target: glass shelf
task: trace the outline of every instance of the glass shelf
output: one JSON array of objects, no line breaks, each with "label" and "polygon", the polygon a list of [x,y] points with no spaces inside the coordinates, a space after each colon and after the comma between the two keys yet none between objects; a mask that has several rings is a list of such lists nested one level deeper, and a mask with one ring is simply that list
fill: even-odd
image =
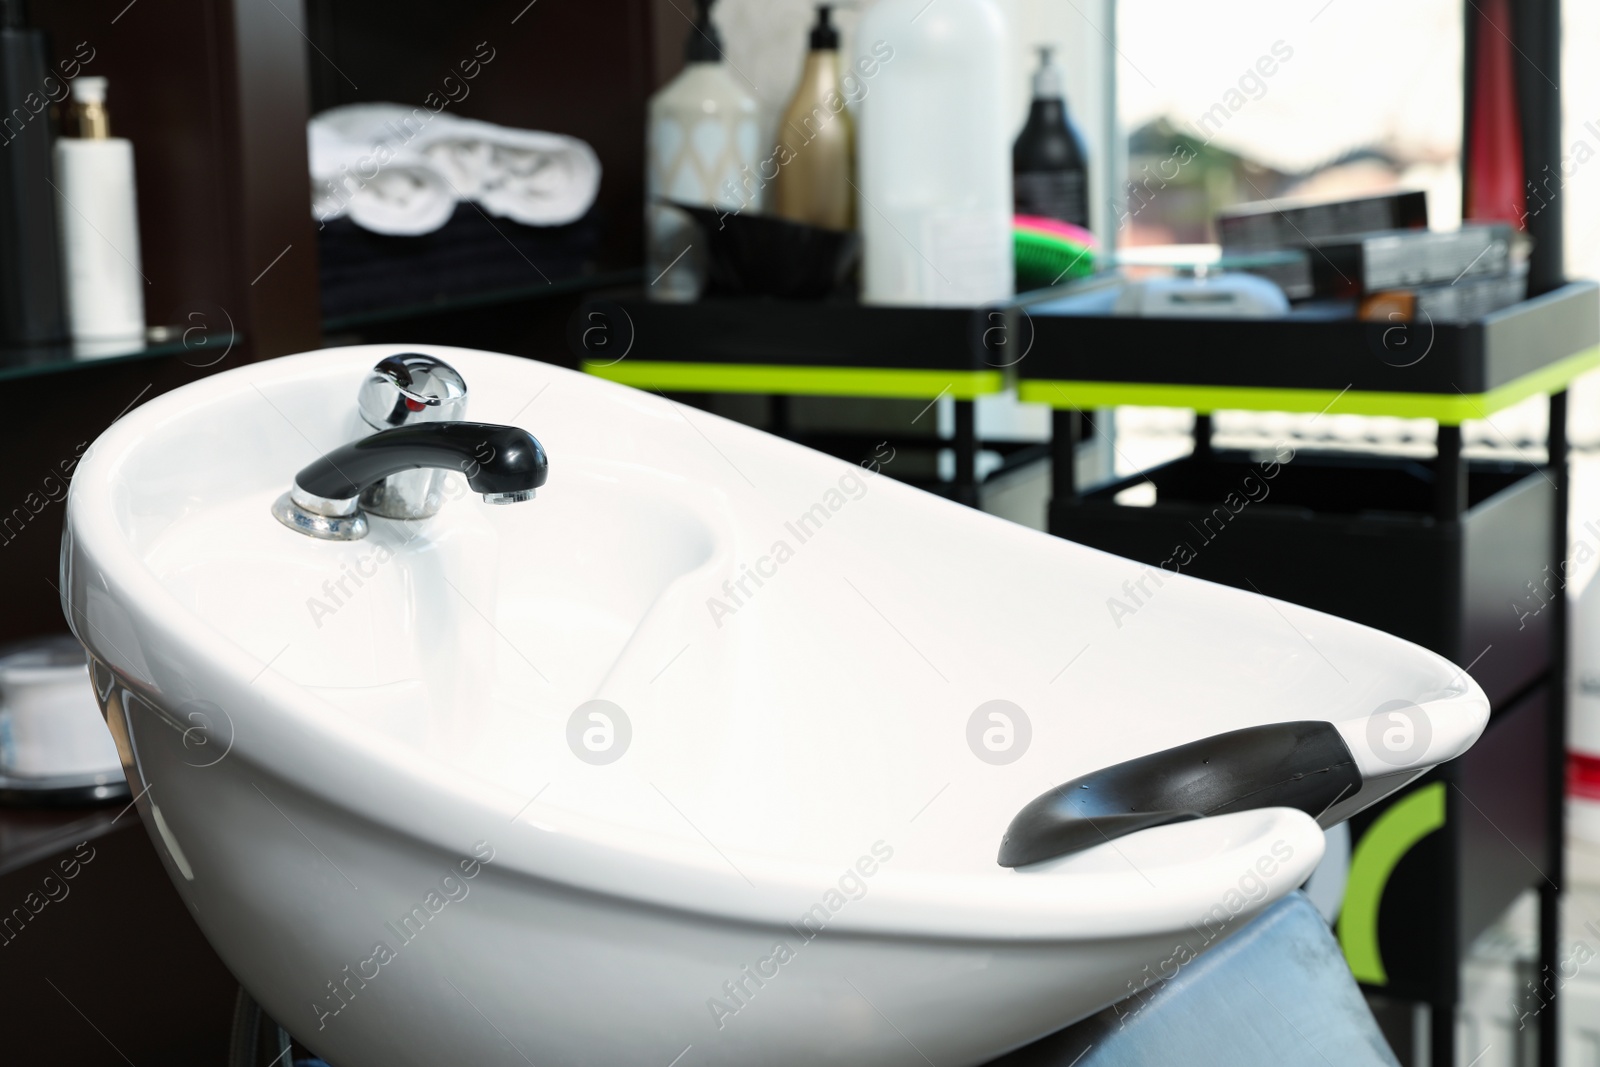
[{"label": "glass shelf", "polygon": [[241,334],[198,327],[185,330],[178,327],[160,327],[151,330],[144,346],[113,354],[94,356],[77,356],[71,343],[0,351],[0,381],[11,380],[96,366],[175,356],[179,356],[196,368],[210,367],[220,362],[243,339]]}]

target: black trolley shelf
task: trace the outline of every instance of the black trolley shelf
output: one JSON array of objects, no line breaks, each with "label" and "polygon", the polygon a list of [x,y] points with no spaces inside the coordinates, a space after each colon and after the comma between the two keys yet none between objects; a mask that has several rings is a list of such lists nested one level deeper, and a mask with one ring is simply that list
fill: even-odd
[{"label": "black trolley shelf", "polygon": [[937,308],[869,306],[850,302],[714,298],[692,303],[662,303],[636,293],[588,300],[575,318],[569,341],[584,371],[622,384],[663,392],[911,399],[930,402],[947,396],[955,401],[954,435],[947,443],[956,456],[954,480],[941,488],[962,503],[976,504],[978,487],[975,398],[1002,392],[1009,386],[1004,369],[992,353],[1002,346],[1007,313],[1001,308]]},{"label": "black trolley shelf", "polygon": [[[1566,389],[1573,377],[1600,364],[1600,288],[1574,282],[1475,322],[1388,324],[1325,320],[1172,320],[1046,315],[1019,300],[1007,329],[1029,352],[1016,368],[1020,398],[1054,407],[1051,533],[1136,560],[1248,589],[1362,622],[1424,645],[1468,669],[1492,700],[1491,724],[1472,750],[1351,820],[1355,848],[1338,933],[1354,974],[1373,993],[1430,1005],[1433,1064],[1454,1064],[1460,962],[1471,941],[1528,887],[1540,890],[1540,962],[1555,973],[1562,862],[1565,758],[1565,604],[1562,583],[1567,536]],[[1428,417],[1439,422],[1437,459],[1422,461],[1363,453],[1278,449],[1270,493],[1239,504],[1264,455],[1212,447],[1209,414],[1224,409]],[[1078,487],[1069,458],[1083,409],[1118,405],[1189,407],[1198,413],[1191,455],[1105,486]],[[1546,462],[1463,461],[1460,426],[1542,393],[1550,396],[1549,452]],[[1147,482],[1155,487],[1154,504],[1118,503],[1119,493]],[[1541,1042],[1555,1042],[1554,1011],[1540,1012]]]}]

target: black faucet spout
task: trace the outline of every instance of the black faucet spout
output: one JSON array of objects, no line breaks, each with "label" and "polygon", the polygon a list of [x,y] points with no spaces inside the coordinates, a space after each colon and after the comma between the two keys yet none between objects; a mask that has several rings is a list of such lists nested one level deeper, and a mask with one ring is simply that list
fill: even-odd
[{"label": "black faucet spout", "polygon": [[296,488],[305,494],[333,502],[358,498],[365,489],[393,475],[413,469],[428,468],[456,471],[464,475],[470,487],[493,503],[529,500],[548,478],[548,461],[543,447],[533,435],[520,427],[464,422],[439,422],[404,426],[363,437],[322,456],[296,474]]},{"label": "black faucet spout", "polygon": [[457,472],[490,504],[510,504],[532,499],[548,478],[548,461],[541,443],[523,428],[501,425],[445,421],[405,425],[363,437],[324,455],[298,472],[292,489],[274,502],[271,513],[283,524],[303,534],[323,540],[357,540],[367,535],[369,524],[361,506],[363,493],[396,475],[423,468]]}]

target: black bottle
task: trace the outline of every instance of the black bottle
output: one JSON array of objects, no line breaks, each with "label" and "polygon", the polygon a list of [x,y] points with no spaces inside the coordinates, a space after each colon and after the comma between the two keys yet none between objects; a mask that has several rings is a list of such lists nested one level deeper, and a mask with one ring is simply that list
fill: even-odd
[{"label": "black bottle", "polygon": [[28,26],[23,0],[0,0],[0,139],[0,346],[11,349],[63,343],[66,333],[58,241],[56,192],[52,184],[52,88],[59,94],[64,84],[48,67],[44,33]]},{"label": "black bottle", "polygon": [[1088,156],[1082,136],[1072,122],[1066,108],[1061,73],[1053,63],[1049,46],[1040,46],[1041,66],[1034,79],[1034,98],[1027,122],[1013,148],[1015,213],[1049,218],[1089,228]]}]

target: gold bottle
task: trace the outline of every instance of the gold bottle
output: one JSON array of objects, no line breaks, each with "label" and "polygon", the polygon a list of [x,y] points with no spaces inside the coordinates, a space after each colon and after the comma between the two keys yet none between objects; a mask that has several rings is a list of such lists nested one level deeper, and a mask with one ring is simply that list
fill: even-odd
[{"label": "gold bottle", "polygon": [[778,172],[773,181],[773,214],[788,220],[836,230],[853,230],[856,224],[855,159],[855,133],[840,75],[839,34],[831,22],[831,4],[818,4],[818,20],[810,35],[810,48],[798,86],[782,118],[778,132]]}]

